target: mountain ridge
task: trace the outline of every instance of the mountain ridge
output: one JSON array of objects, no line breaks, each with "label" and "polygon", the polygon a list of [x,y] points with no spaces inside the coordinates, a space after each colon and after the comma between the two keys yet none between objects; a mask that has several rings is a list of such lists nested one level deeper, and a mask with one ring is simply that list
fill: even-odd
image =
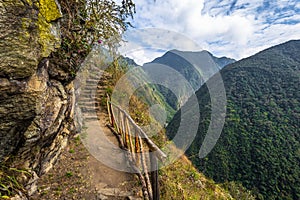
[{"label": "mountain ridge", "polygon": [[145,63],[145,64],[149,63],[154,62],[159,59],[163,57],[167,54],[169,53],[182,54],[197,54],[206,53],[210,55],[212,57],[217,60],[218,59],[222,60],[224,59],[228,60],[228,63],[222,64],[221,63],[220,68],[222,68],[228,64],[230,64],[237,61],[237,60],[234,59],[226,56],[223,56],[219,57],[214,55],[214,54],[207,50],[193,51],[185,51],[176,49],[172,49],[170,50],[169,50],[163,54],[163,55],[156,58],[149,62]]},{"label": "mountain ridge", "polygon": [[[178,94],[175,94],[169,90],[165,87],[159,86],[158,87],[159,92],[162,93],[165,98],[167,103],[175,110],[178,110],[187,100],[190,96],[187,86],[184,81],[189,84],[189,87],[192,87],[195,92],[200,88],[202,84],[226,65],[236,61],[233,59],[224,57],[218,58],[211,53],[205,50],[201,51],[182,51],[173,49],[167,52],[162,56],[154,59],[152,62],[146,63],[143,67],[147,74],[147,69],[154,65],[171,70],[175,70],[178,75],[183,77],[181,88],[179,89]],[[163,81],[165,85],[174,86],[174,80],[170,80],[174,77],[164,77]]]},{"label": "mountain ridge", "polygon": [[[206,158],[202,159],[196,158],[210,122],[211,112],[210,96],[206,83],[196,92],[201,114],[198,132],[195,140],[186,153],[201,171],[218,182],[235,181],[241,182],[246,188],[250,189],[256,194],[258,199],[300,199],[300,134],[299,130],[300,124],[299,80],[300,58],[300,40],[293,40],[259,52],[254,55],[224,67],[220,72],[224,83],[227,99],[227,112],[222,133],[216,145]],[[178,111],[167,127],[168,138],[173,138],[179,125],[180,116],[185,114]]]}]

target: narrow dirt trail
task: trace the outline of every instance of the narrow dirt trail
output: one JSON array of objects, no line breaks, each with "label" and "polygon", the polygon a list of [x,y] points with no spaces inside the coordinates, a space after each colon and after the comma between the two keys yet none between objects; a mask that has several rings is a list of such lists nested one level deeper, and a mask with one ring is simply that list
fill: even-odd
[{"label": "narrow dirt trail", "polygon": [[[109,161],[110,165],[117,166],[123,165],[126,161],[123,153],[119,146],[119,144],[116,137],[106,125],[108,124],[108,115],[105,108],[99,104],[105,99],[106,91],[106,81],[111,78],[109,74],[101,71],[101,78],[98,83],[97,78],[92,76],[85,87],[83,96],[81,100],[84,102],[82,106],[83,114],[83,118],[86,119],[84,124],[85,128],[84,132],[88,133],[85,138],[83,143],[88,146],[88,148],[93,155],[102,161]],[[137,182],[133,174],[116,170],[99,161],[93,157],[93,159],[89,159],[88,163],[91,170],[92,182],[99,194],[108,197],[114,197],[113,199],[125,197],[134,196],[134,192],[130,191],[132,188],[132,184],[129,188],[130,183]],[[91,105],[88,101],[89,97],[95,99],[95,105]],[[93,93],[94,85],[97,85],[97,91],[95,95]],[[96,116],[99,119],[95,119]],[[102,134],[99,134],[100,130]],[[128,170],[130,170],[128,166]]]},{"label": "narrow dirt trail", "polygon": [[[50,172],[42,177],[39,181],[38,188],[38,192],[32,199],[72,199],[109,200],[143,199],[141,189],[138,183],[137,177],[133,174],[113,169],[98,160],[106,161],[110,160],[113,165],[124,165],[125,159],[120,148],[117,139],[106,125],[108,122],[108,116],[105,108],[100,106],[106,93],[105,85],[110,75],[96,68],[91,68],[86,84],[81,90],[79,102],[81,108],[83,125],[81,134],[72,138],[68,147],[63,153],[59,161]],[[83,140],[77,139],[84,136]],[[90,147],[86,148],[87,144]],[[97,160],[94,156],[99,158]]]}]

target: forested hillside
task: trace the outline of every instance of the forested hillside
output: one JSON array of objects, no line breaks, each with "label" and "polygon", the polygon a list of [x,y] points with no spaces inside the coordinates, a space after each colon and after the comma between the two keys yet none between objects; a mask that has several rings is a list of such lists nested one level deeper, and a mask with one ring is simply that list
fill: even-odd
[{"label": "forested hillside", "polygon": [[[227,97],[227,110],[225,124],[221,136],[213,150],[203,159],[198,159],[198,153],[209,126],[211,114],[211,102],[206,83],[197,93],[201,116],[197,136],[187,153],[199,170],[218,182],[236,181],[241,183],[256,194],[258,199],[300,199],[300,95],[299,91],[300,77],[299,71],[300,67],[300,40],[288,42],[268,49],[248,58],[229,65],[221,70]],[[167,134],[171,139],[174,135],[179,125],[181,112],[178,112],[167,128]]]}]

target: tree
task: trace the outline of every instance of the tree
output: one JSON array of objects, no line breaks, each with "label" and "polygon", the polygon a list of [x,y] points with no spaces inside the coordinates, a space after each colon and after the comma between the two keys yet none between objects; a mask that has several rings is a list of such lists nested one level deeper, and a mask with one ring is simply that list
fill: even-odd
[{"label": "tree", "polygon": [[131,24],[126,20],[130,17],[132,18],[135,11],[135,5],[132,0],[123,0],[119,6],[114,0],[61,0],[59,1],[63,15],[61,22],[61,37],[62,41],[60,49],[52,54],[51,57],[52,67],[59,69],[53,71],[53,76],[58,76],[58,74],[63,74],[65,76],[55,78],[63,79],[67,82],[73,80],[81,64],[92,48],[95,43],[103,44],[103,42],[112,49],[114,48],[117,43],[121,41],[122,34]]}]

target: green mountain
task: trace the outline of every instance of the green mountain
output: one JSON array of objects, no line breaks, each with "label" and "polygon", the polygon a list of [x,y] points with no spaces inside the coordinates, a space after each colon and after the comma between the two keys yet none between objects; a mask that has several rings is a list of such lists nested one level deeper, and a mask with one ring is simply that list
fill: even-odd
[{"label": "green mountain", "polygon": [[[131,64],[135,62],[129,59],[120,56],[118,62],[114,62],[107,70],[111,75],[111,79],[107,80],[106,91],[115,92],[113,100],[124,108],[126,109],[126,103],[130,99],[128,108],[128,112],[136,123],[144,130],[153,141],[157,145],[161,148],[167,143],[169,142],[162,129],[161,122],[165,122],[162,115],[155,113],[153,117],[149,115],[149,106],[158,105],[162,106],[165,110],[173,116],[176,112],[169,107],[163,100],[155,85],[145,84],[150,80],[140,66],[135,66]],[[183,155],[173,163],[166,166],[159,170],[160,198],[164,200],[185,199],[230,200],[241,199],[254,200],[253,196],[244,188],[239,185],[232,184],[228,187],[224,188],[220,183],[220,185],[209,179],[199,172],[187,158],[187,157]],[[171,152],[178,151],[173,145]],[[117,89],[119,83],[122,87]],[[168,154],[168,151],[162,150],[167,154]],[[170,116],[164,116],[168,118]],[[134,91],[137,87],[138,89]]]},{"label": "green mountain", "polygon": [[[300,40],[292,41],[270,48],[250,57],[224,67],[220,72],[223,79],[227,100],[225,123],[220,138],[212,138],[218,141],[212,151],[205,157],[200,159],[198,154],[211,122],[212,112],[212,103],[216,99],[211,99],[208,87],[216,76],[212,78],[196,92],[200,111],[200,118],[198,130],[195,140],[189,148],[187,154],[199,170],[218,182],[224,182],[233,181],[238,182],[255,193],[258,199],[300,199],[300,94],[299,90],[300,82]],[[177,132],[181,118],[186,114],[179,111],[167,127],[167,134],[169,138],[173,138]],[[217,120],[222,119],[222,114],[218,116]],[[195,107],[190,105],[191,110]],[[186,112],[191,112],[188,108]]]},{"label": "green mountain", "polygon": [[[195,92],[200,88],[202,84],[217,72],[226,65],[235,62],[235,60],[226,57],[218,58],[214,56],[208,51],[201,51],[197,52],[187,51],[172,50],[167,52],[162,56],[153,60],[153,61],[144,65],[143,67],[147,74],[147,68],[150,68],[156,65],[165,66],[177,71],[190,85]],[[180,85],[176,88],[182,88],[178,92],[177,97],[170,91],[169,87],[165,87],[160,85],[157,86],[160,93],[162,93],[166,99],[166,101],[173,109],[178,110],[183,104],[190,96],[190,94],[187,87],[184,87],[183,84],[177,83]],[[174,86],[173,76],[164,76],[164,83],[168,86]]]}]

